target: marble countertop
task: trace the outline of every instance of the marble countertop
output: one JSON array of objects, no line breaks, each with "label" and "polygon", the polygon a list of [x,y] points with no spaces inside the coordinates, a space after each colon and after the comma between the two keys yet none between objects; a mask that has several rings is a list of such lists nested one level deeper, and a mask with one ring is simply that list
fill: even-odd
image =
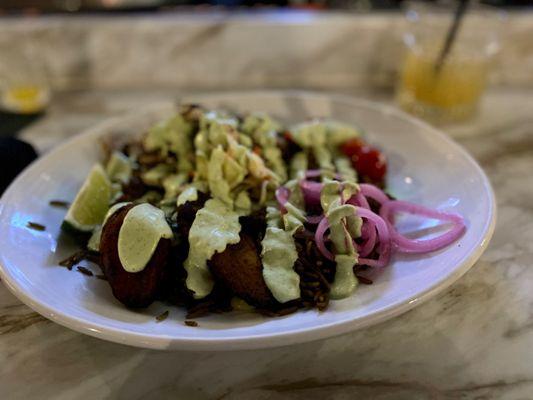
[{"label": "marble countertop", "polygon": [[[255,351],[225,352],[166,352],[138,349],[106,342],[74,332],[48,321],[25,306],[0,285],[0,399],[25,399],[122,398],[130,400],[147,398],[170,399],[355,399],[533,399],[533,217],[533,116],[531,112],[532,90],[497,90],[487,94],[482,112],[475,120],[460,126],[444,128],[470,151],[487,172],[495,188],[498,204],[498,224],[490,246],[477,264],[462,278],[448,290],[406,314],[370,328],[325,340],[283,348]],[[163,92],[112,92],[72,92],[56,96],[47,116],[24,131],[22,137],[32,142],[42,151],[46,151],[62,140],[107,117],[150,101],[176,96]],[[363,92],[356,95],[391,102],[388,94]]]},{"label": "marble countertop", "polygon": [[[65,90],[90,87],[105,90],[127,88],[178,88],[213,90],[244,88],[291,88],[296,86],[326,90],[354,87],[393,87],[404,48],[402,38],[410,26],[401,12],[315,12],[307,10],[279,11],[265,9],[259,12],[224,12],[164,13],[159,15],[136,13],[112,17],[98,14],[70,16],[53,15],[31,18],[0,16],[0,52],[3,56],[2,71],[6,76],[24,73],[25,58],[15,53],[31,55],[32,67],[45,71],[47,83],[54,89]],[[504,20],[497,24],[491,14],[481,13],[472,21],[479,40],[486,35],[491,37],[491,53],[496,44],[495,37],[501,38],[501,52],[491,63],[491,74],[494,81],[503,86],[525,87],[533,85],[533,12],[526,10],[506,12]]]}]

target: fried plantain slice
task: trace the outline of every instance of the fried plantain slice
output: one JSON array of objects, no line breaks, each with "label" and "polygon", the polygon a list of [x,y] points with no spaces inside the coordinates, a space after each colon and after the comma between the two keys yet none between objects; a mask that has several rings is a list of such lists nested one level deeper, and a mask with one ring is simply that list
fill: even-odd
[{"label": "fried plantain slice", "polygon": [[263,278],[262,271],[262,265],[258,249],[251,236],[241,232],[241,239],[239,243],[227,246],[224,252],[214,254],[209,263],[210,268],[216,279],[220,281],[236,295],[252,305],[262,308],[268,308],[276,305],[277,303],[267,286]]},{"label": "fried plantain slice", "polygon": [[145,268],[141,271],[133,273],[128,272],[122,267],[118,252],[118,240],[119,232],[126,214],[135,205],[129,205],[121,208],[109,217],[103,228],[100,245],[100,266],[112,289],[114,296],[125,305],[132,308],[140,308],[149,306],[156,298],[164,280],[168,267],[168,262],[171,244],[171,240],[162,238],[159,242],[155,251]]}]

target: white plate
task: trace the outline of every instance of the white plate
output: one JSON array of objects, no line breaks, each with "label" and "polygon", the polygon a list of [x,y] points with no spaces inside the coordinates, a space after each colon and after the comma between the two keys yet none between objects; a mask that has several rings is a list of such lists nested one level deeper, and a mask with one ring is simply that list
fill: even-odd
[{"label": "white plate", "polygon": [[[200,318],[198,327],[184,326],[184,311],[158,302],[142,312],[129,311],[114,299],[106,282],[57,266],[57,261],[71,253],[74,248],[63,239],[58,240],[64,211],[48,206],[49,199],[72,199],[92,165],[101,158],[97,138],[112,134],[138,134],[174,110],[174,104],[160,104],[106,122],[60,146],[37,161],[21,174],[5,193],[0,202],[0,274],[5,284],[23,302],[49,319],[83,333],[124,344],[159,349],[223,350],[271,347],[313,340],[339,334],[370,325],[407,311],[451,284],[468,270],[483,252],[492,234],[495,222],[495,201],[489,181],[475,161],[461,148],[437,130],[390,107],[346,97],[293,92],[252,92],[220,94],[183,99],[202,103],[209,107],[227,107],[241,111],[265,111],[287,122],[296,122],[311,117],[328,117],[359,125],[367,131],[369,140],[382,148],[389,157],[388,188],[399,198],[462,214],[467,220],[467,231],[459,241],[448,248],[430,255],[396,258],[384,274],[371,286],[361,286],[351,298],[334,302],[326,312],[304,311],[280,318],[266,318],[258,315],[232,313]],[[28,220],[44,224],[47,231],[41,232],[25,228]],[[165,310],[171,310],[168,320],[157,323],[154,317]]]}]

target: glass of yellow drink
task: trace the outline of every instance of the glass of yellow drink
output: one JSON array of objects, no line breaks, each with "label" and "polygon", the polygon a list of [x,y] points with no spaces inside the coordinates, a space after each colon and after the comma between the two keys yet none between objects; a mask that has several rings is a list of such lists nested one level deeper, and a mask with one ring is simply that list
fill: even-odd
[{"label": "glass of yellow drink", "polygon": [[[46,73],[43,61],[43,53],[44,49],[39,48],[26,38],[21,38],[20,43],[13,43],[13,35],[6,35],[7,37],[0,38],[0,53],[2,56],[0,59],[0,110],[18,114],[33,114],[41,112],[45,109],[49,102],[50,98],[50,90],[46,77]],[[24,36],[24,31],[19,33]]]},{"label": "glass of yellow drink", "polygon": [[487,85],[490,67],[499,49],[499,33],[502,17],[495,11],[473,7],[464,15],[456,37],[449,53],[440,65],[438,61],[453,15],[453,6],[434,5],[430,6],[411,3],[407,13],[408,26],[404,39],[406,46],[404,59],[399,75],[396,91],[397,102],[407,111],[436,123],[455,121],[465,119],[473,115],[478,107],[481,96]]}]

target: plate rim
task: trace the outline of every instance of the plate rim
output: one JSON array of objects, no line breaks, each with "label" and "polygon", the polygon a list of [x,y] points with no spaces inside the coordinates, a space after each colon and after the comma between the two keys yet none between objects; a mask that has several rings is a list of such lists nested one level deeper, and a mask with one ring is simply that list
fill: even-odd
[{"label": "plate rim", "polygon": [[[439,293],[453,284],[471,268],[488,246],[496,225],[497,212],[495,195],[490,181],[479,164],[464,148],[443,132],[427,123],[404,112],[393,106],[379,102],[344,94],[298,90],[251,90],[249,91],[231,91],[189,94],[178,97],[177,101],[161,101],[149,103],[146,107],[157,109],[174,103],[178,104],[182,99],[221,98],[236,96],[268,96],[277,97],[294,96],[307,98],[312,97],[340,101],[398,117],[429,131],[467,159],[482,179],[482,184],[489,196],[488,218],[483,227],[483,231],[473,250],[464,261],[453,270],[451,274],[435,282],[424,290],[404,300],[398,300],[363,318],[336,321],[312,328],[295,329],[279,333],[272,333],[249,336],[236,336],[229,338],[192,338],[153,334],[149,335],[103,325],[70,315],[41,303],[20,287],[6,266],[4,255],[0,253],[0,277],[9,291],[30,308],[54,322],[78,332],[117,343],[131,346],[164,350],[196,350],[223,351],[278,347],[318,340],[371,326],[404,313]],[[58,153],[75,142],[91,136],[97,136],[105,129],[114,125],[118,122],[135,114],[139,107],[135,107],[113,117],[107,118],[70,138],[30,164],[9,186],[0,199],[0,215],[2,214],[7,200],[14,194],[18,183],[41,168]]]}]

